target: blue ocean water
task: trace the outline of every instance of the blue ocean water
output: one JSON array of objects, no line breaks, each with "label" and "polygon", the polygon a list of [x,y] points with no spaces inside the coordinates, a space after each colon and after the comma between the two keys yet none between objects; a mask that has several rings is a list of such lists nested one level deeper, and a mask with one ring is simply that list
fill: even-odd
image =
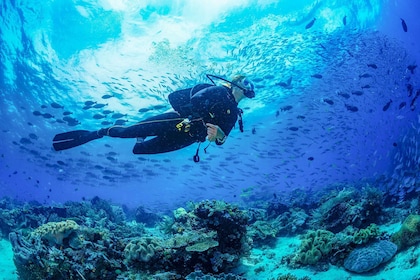
[{"label": "blue ocean water", "polygon": [[[129,208],[142,206],[152,211],[169,212],[188,203],[215,199],[253,207],[278,198],[286,204],[300,195],[308,204],[317,202],[328,190],[374,186],[391,196],[394,202],[401,202],[409,195],[418,195],[420,159],[418,143],[420,130],[419,95],[420,24],[416,13],[420,8],[419,1],[363,0],[274,1],[266,0],[217,1],[139,1],[85,0],[26,1],[4,0],[1,4],[0,123],[2,144],[0,148],[0,194],[23,202],[34,201],[47,206],[72,201],[85,201],[97,196]],[[219,75],[229,79],[240,72],[246,75],[256,84],[256,98],[240,103],[244,113],[244,133],[236,127],[222,146],[210,145],[204,153],[202,144],[199,163],[192,161],[198,145],[165,154],[140,156],[131,154],[135,139],[103,138],[73,149],[59,152],[52,150],[52,139],[55,134],[76,129],[96,130],[111,125],[119,120],[128,125],[171,109],[167,97],[173,91],[207,81],[206,74]]]}]

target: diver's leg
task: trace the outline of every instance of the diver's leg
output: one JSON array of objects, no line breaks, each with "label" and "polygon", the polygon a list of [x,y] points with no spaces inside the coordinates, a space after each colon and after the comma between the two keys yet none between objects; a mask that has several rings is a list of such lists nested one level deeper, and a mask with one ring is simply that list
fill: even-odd
[{"label": "diver's leg", "polygon": [[176,125],[183,120],[176,112],[169,112],[171,113],[166,113],[152,117],[133,125],[129,126],[113,126],[109,128],[99,129],[98,134],[100,135],[123,138],[132,138],[152,136],[161,135],[170,132],[176,131]]},{"label": "diver's leg", "polygon": [[136,143],[133,149],[133,154],[155,154],[168,152],[180,149],[188,146],[198,141],[197,139],[189,134],[184,132],[180,132],[176,131],[178,132],[164,134],[151,139],[140,143]]}]

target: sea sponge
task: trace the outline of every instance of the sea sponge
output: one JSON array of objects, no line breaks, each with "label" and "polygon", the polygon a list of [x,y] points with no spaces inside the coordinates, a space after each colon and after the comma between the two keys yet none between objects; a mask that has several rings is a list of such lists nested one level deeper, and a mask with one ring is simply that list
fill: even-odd
[{"label": "sea sponge", "polygon": [[56,245],[63,245],[63,241],[67,238],[73,233],[77,233],[79,226],[75,221],[69,220],[59,222],[51,222],[42,225],[33,231],[32,238],[40,238],[49,242],[49,244]]},{"label": "sea sponge", "polygon": [[155,255],[157,251],[161,249],[160,244],[156,238],[148,237],[143,237],[145,238],[140,238],[129,242],[126,246],[124,250],[124,254],[127,261],[130,262],[136,261],[143,262],[149,262]]},{"label": "sea sponge", "polygon": [[413,245],[420,241],[420,215],[410,214],[404,221],[399,231],[395,233],[391,236],[391,241],[397,245],[399,251]]},{"label": "sea sponge", "polygon": [[321,258],[328,255],[332,249],[332,247],[334,236],[332,232],[325,230],[317,230],[315,231],[310,231],[302,237],[302,242],[296,257],[296,261],[302,264],[307,265],[313,265],[317,263]]}]

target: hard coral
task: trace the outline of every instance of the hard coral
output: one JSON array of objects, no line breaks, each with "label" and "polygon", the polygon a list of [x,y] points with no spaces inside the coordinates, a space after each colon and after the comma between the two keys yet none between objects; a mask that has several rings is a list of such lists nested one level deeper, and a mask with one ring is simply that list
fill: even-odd
[{"label": "hard coral", "polygon": [[391,241],[397,245],[399,251],[413,245],[420,241],[420,215],[410,214],[404,221],[399,231],[395,233],[391,236]]},{"label": "hard coral", "polygon": [[347,270],[358,273],[362,273],[367,272],[390,260],[395,254],[397,250],[397,246],[393,243],[385,240],[381,240],[364,247],[353,250],[344,262],[344,266]]}]

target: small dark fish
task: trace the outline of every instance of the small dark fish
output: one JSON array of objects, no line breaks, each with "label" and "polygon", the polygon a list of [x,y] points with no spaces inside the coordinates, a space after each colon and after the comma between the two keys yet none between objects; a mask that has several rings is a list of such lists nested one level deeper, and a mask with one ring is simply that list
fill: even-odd
[{"label": "small dark fish", "polygon": [[300,129],[297,127],[289,127],[289,130],[293,131],[297,131]]},{"label": "small dark fish", "polygon": [[347,104],[345,104],[346,109],[352,112],[357,112],[358,110],[359,109],[355,106]]},{"label": "small dark fish", "polygon": [[346,93],[340,92],[337,94],[340,95],[342,97],[346,98],[346,99],[350,98],[350,95]]},{"label": "small dark fish", "polygon": [[87,105],[85,106],[81,109],[86,110],[91,109],[93,107],[91,105]]},{"label": "small dark fish", "polygon": [[127,116],[127,114],[116,113],[112,115],[112,118],[117,119],[121,118],[125,116]]},{"label": "small dark fish", "polygon": [[54,116],[48,113],[45,113],[41,115],[43,116],[43,117],[47,119],[54,118]]},{"label": "small dark fish", "polygon": [[22,137],[19,142],[22,144],[33,144],[33,143],[29,138],[23,137]]},{"label": "small dark fish", "polygon": [[127,120],[117,119],[119,120],[116,120],[114,124],[117,125],[123,125],[127,122],[129,121]]},{"label": "small dark fish", "polygon": [[352,95],[356,95],[359,96],[363,95],[363,91],[354,91],[353,90]]},{"label": "small dark fish", "polygon": [[407,87],[408,97],[411,97],[413,92],[413,88],[414,89],[412,85],[411,84],[407,84]]},{"label": "small dark fish", "polygon": [[37,111],[33,111],[33,115],[37,116],[41,116],[43,114],[41,112]]},{"label": "small dark fish", "polygon": [[314,74],[310,76],[314,78],[321,79],[323,76],[320,74]]},{"label": "small dark fish", "polygon": [[92,107],[97,109],[102,108],[108,105],[109,104],[98,104],[100,103],[93,105]]},{"label": "small dark fish", "polygon": [[58,109],[64,108],[65,107],[55,102],[54,102],[50,104],[51,106],[52,107]]},{"label": "small dark fish", "polygon": [[402,27],[405,33],[406,31],[407,33],[408,29],[407,25],[404,19],[400,18],[401,20]]},{"label": "small dark fish", "polygon": [[108,110],[104,110],[102,113],[106,115],[113,113],[115,111]]},{"label": "small dark fish", "polygon": [[255,135],[256,133],[256,128],[253,128],[252,130],[252,134]]},{"label": "small dark fish", "polygon": [[299,115],[298,114],[297,119],[301,119],[302,120],[306,118],[306,117],[302,115]]},{"label": "small dark fish", "polygon": [[388,101],[385,105],[382,110],[385,111],[387,111],[389,108],[392,102],[391,98],[390,101]]},{"label": "small dark fish", "polygon": [[109,125],[114,124],[112,122],[108,121],[102,121],[101,124],[102,125],[106,126]]},{"label": "small dark fish", "polygon": [[86,105],[84,106],[91,106],[97,103],[98,102],[91,101],[87,101],[83,103]]},{"label": "small dark fish", "polygon": [[92,117],[95,119],[100,119],[105,118],[105,116],[101,114],[96,114]]},{"label": "small dark fish", "polygon": [[65,166],[68,165],[64,162],[60,160],[58,160],[57,163],[58,164],[62,166]]},{"label": "small dark fish", "polygon": [[66,122],[78,122],[78,120],[74,118],[68,116],[64,116],[66,117],[63,117],[63,120]]},{"label": "small dark fish", "polygon": [[253,78],[252,81],[256,83],[259,82],[263,81],[263,78],[257,77],[255,78]]},{"label": "small dark fish", "polygon": [[310,29],[314,24],[316,20],[316,18],[313,19],[313,20],[308,23],[305,27],[305,29]]},{"label": "small dark fish", "polygon": [[280,111],[277,110],[276,113],[275,117],[276,115],[276,119],[280,114]]},{"label": "small dark fish", "polygon": [[378,68],[376,64],[367,64],[367,66],[371,68],[376,69]]},{"label": "small dark fish", "polygon": [[150,109],[148,108],[142,108],[137,111],[140,113],[144,113],[150,111]]},{"label": "small dark fish", "polygon": [[117,159],[111,156],[109,156],[105,158],[108,159],[108,160],[113,162],[117,161]]},{"label": "small dark fish", "polygon": [[157,105],[153,106],[154,111],[155,110],[157,110],[162,109],[167,107],[164,105]]},{"label": "small dark fish", "polygon": [[48,106],[46,105],[41,105],[41,108],[44,109],[48,108]]},{"label": "small dark fish", "polygon": [[416,65],[408,65],[407,68],[411,73],[412,74],[414,74],[414,69],[418,66]]},{"label": "small dark fish", "polygon": [[266,79],[270,80],[274,78],[275,78],[275,76],[270,74],[265,76],[264,75],[264,79]]},{"label": "small dark fish", "polygon": [[399,109],[403,109],[406,105],[406,102],[401,102],[399,106]]},{"label": "small dark fish", "polygon": [[420,95],[420,90],[416,90],[416,94],[412,100],[410,104],[410,110],[413,111],[415,110],[416,106],[416,101],[417,99]]},{"label": "small dark fish", "polygon": [[343,24],[345,27],[347,23],[346,16],[344,16],[342,22],[343,20]]},{"label": "small dark fish", "polygon": [[36,134],[32,133],[31,133],[27,136],[30,136],[28,137],[34,140],[37,140],[38,138],[38,136]]},{"label": "small dark fish", "polygon": [[329,104],[332,105],[334,104],[333,100],[325,98],[323,100],[324,102]]},{"label": "small dark fish", "polygon": [[280,111],[288,111],[292,109],[293,107],[291,105],[287,105],[282,107],[281,106]]},{"label": "small dark fish", "polygon": [[114,97],[113,95],[106,94],[102,96],[102,99],[108,99]]},{"label": "small dark fish", "polygon": [[373,76],[367,73],[363,73],[365,74],[359,75],[359,78],[369,78]]},{"label": "small dark fish", "polygon": [[70,126],[75,126],[81,124],[81,122],[80,122],[76,120],[77,121],[71,122],[67,122],[67,125]]},{"label": "small dark fish", "polygon": [[394,147],[397,147],[398,145],[395,141],[393,144]]},{"label": "small dark fish", "polygon": [[73,114],[72,112],[66,111],[62,113],[64,114],[62,115],[67,116]]},{"label": "small dark fish", "polygon": [[370,84],[369,86],[368,84],[363,86],[360,88],[365,89],[370,88]]},{"label": "small dark fish", "polygon": [[309,161],[313,161],[314,159],[315,158],[311,156],[309,157],[308,158]]}]

